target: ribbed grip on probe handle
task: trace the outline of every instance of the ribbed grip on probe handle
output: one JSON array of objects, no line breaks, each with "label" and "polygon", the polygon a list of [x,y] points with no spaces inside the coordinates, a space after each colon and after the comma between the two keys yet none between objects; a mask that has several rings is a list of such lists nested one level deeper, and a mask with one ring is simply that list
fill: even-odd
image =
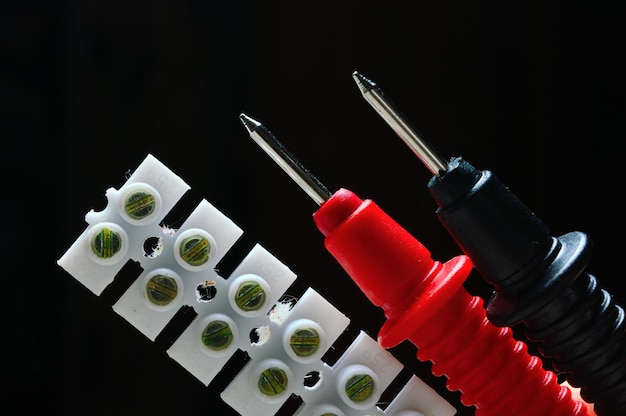
[{"label": "ribbed grip on probe handle", "polygon": [[624,416],[626,412],[626,326],[623,309],[614,303],[608,293],[599,287],[595,279],[585,272],[592,250],[591,242],[583,232],[573,232],[554,238],[541,220],[500,182],[491,172],[478,170],[460,157],[450,162],[448,171],[440,177],[433,177],[427,186],[439,206],[437,213],[439,219],[464,252],[471,258],[477,270],[487,282],[494,286],[495,291],[487,305],[487,316],[497,326],[512,326],[523,322],[527,329],[527,337],[539,343],[541,354],[550,358],[556,371],[563,372],[570,384],[581,388],[581,394],[585,400],[594,403],[598,416]]},{"label": "ribbed grip on probe handle", "polygon": [[462,391],[461,400],[465,405],[476,405],[476,416],[571,415],[583,415],[587,412],[583,403],[572,401],[570,390],[558,384],[555,374],[544,370],[540,359],[528,354],[526,344],[513,338],[511,329],[507,327],[500,328],[493,325],[487,319],[482,300],[461,288],[426,326],[415,327],[409,339],[418,348],[417,355],[422,362],[428,360],[433,363],[432,370],[434,375],[445,375],[448,379],[447,386],[450,391]]},{"label": "ribbed grip on probe handle", "polygon": [[409,338],[420,350],[417,357],[423,361],[430,360],[441,375],[446,375],[449,389],[461,391],[464,404],[477,407],[477,415],[496,416],[507,414],[512,416],[541,415],[582,416],[587,413],[583,404],[573,399],[569,388],[558,385],[554,374],[543,369],[539,359],[528,354],[524,343],[515,341],[509,328],[499,328],[488,322],[481,298],[470,296],[462,285],[473,267],[467,255],[458,256],[443,264],[433,260],[425,247],[370,200],[363,201],[350,191],[341,189],[325,202],[314,215],[315,224],[325,236],[325,246],[372,303],[383,308],[387,320],[378,337],[382,347],[389,348]]}]

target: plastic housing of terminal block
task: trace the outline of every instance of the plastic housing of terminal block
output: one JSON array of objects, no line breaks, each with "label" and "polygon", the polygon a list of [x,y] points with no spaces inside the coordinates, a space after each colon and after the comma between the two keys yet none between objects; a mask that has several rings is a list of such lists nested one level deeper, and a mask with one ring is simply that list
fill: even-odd
[{"label": "plastic housing of terminal block", "polygon": [[[349,325],[350,320],[311,287],[294,303],[281,300],[297,275],[259,244],[255,244],[226,280],[214,268],[244,233],[236,224],[206,200],[202,200],[177,230],[164,228],[161,221],[191,187],[150,153],[119,190],[110,187],[106,192],[107,206],[101,212],[89,211],[85,217],[88,226],[58,261],[59,266],[99,297],[129,260],[137,261],[143,270],[113,305],[113,309],[153,342],[183,306],[192,307],[197,314],[167,350],[167,354],[191,374],[207,386],[238,350],[245,351],[250,359],[222,393],[223,400],[242,416],[273,416],[293,394],[303,399],[296,412],[298,416],[318,416],[331,413],[338,416],[377,415],[400,416],[453,416],[457,411],[435,391],[413,375],[384,410],[378,407],[380,397],[404,366],[373,339],[362,331],[332,367],[323,361],[322,357]],[[153,249],[146,251],[146,241],[158,240]],[[318,376],[313,386],[305,383],[313,375]]]}]

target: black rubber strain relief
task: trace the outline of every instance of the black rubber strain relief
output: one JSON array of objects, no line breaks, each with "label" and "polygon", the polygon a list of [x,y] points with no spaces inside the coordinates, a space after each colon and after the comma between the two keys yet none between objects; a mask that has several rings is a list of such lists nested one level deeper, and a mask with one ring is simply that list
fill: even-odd
[{"label": "black rubber strain relief", "polygon": [[472,260],[477,271],[499,292],[505,294],[514,293],[521,290],[530,283],[525,278],[545,257],[553,243],[549,229],[489,171],[479,171],[460,157],[450,163],[449,168],[443,176],[432,178],[428,185],[431,194],[439,206],[437,214],[441,222],[462,249]]},{"label": "black rubber strain relief", "polygon": [[599,416],[624,416],[626,403],[626,334],[624,312],[585,270],[591,256],[592,244],[585,233],[573,232],[556,238],[536,215],[531,211],[489,171],[479,171],[460,157],[451,161],[446,172],[431,179],[427,186],[439,207],[436,215],[464,252],[471,258],[476,270],[496,289],[486,305],[488,319],[497,326],[512,326],[524,322],[528,339],[537,344],[539,353],[549,360],[556,372],[561,373],[572,385],[580,387],[587,401],[593,403]]}]

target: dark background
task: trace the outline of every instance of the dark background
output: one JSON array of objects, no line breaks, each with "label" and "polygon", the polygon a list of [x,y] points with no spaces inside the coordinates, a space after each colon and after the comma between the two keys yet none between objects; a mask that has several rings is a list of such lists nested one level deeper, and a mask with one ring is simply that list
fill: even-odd
[{"label": "dark background", "polygon": [[[429,172],[361,97],[350,75],[355,69],[376,81],[442,156],[462,155],[477,167],[493,170],[557,235],[574,230],[587,231],[596,245],[589,269],[622,306],[626,303],[620,257],[624,254],[623,143],[626,131],[625,5],[621,2],[563,1],[530,2],[370,1],[303,2],[275,1],[6,1],[0,13],[0,133],[3,145],[3,352],[3,402],[21,414],[56,411],[65,414],[236,414],[218,396],[233,375],[226,370],[208,389],[165,354],[165,342],[152,343],[110,308],[111,299],[95,296],[55,263],[85,228],[84,214],[106,207],[105,189],[122,185],[126,177],[150,152],[190,184],[196,195],[207,199],[244,229],[247,242],[259,241],[299,275],[292,294],[312,286],[352,319],[352,331],[363,329],[375,337],[384,320],[381,310],[371,305],[325,250],[310,215],[318,208],[250,139],[237,118],[242,111],[263,122],[332,192],[343,186],[373,200],[430,249],[435,260],[445,261],[461,252],[435,218],[435,206],[426,188]],[[447,392],[443,379],[431,375],[429,365],[416,360],[414,347],[406,343],[391,350],[406,366],[406,374],[417,374],[467,416],[475,412],[460,405],[458,392]],[[473,274],[465,285],[474,294],[487,296],[490,290]]]}]

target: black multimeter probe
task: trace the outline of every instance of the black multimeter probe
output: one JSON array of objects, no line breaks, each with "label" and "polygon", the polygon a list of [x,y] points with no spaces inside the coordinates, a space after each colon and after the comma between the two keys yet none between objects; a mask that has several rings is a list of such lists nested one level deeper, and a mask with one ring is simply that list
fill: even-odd
[{"label": "black multimeter probe", "polygon": [[544,223],[490,171],[477,169],[460,156],[445,162],[435,154],[409,125],[375,83],[355,71],[353,77],[365,99],[403,140],[433,174],[427,186],[438,207],[436,212],[440,221],[467,256],[471,258],[477,271],[495,290],[486,305],[488,319],[497,326],[514,326],[523,322],[527,339],[537,344],[539,353],[550,360],[555,371],[563,375],[570,384],[581,389],[581,397],[593,405],[598,416],[626,416],[626,324],[623,308],[616,304],[610,294],[600,286],[596,278],[585,271],[591,256],[592,244],[586,233],[576,231],[555,237]]}]

